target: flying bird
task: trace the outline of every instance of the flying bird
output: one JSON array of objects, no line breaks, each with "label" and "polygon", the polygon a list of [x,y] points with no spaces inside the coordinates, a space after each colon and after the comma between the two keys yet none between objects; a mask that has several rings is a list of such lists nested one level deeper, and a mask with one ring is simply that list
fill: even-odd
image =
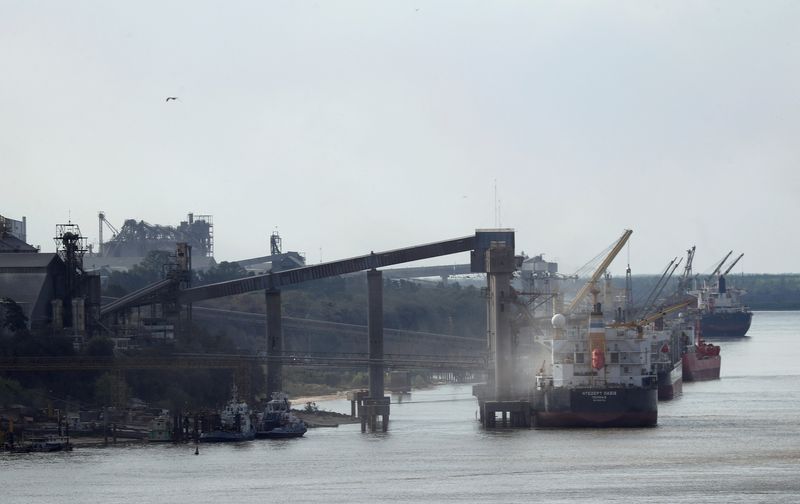
[{"label": "flying bird", "polygon": [[178,99],[178,97],[170,96],[166,98],[165,102],[170,102],[168,101],[173,100],[177,101]]}]

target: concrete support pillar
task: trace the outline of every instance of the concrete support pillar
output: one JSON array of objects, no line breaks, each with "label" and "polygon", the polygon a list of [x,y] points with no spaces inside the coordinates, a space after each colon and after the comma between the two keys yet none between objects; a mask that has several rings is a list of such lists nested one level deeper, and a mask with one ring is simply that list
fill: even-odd
[{"label": "concrete support pillar", "polygon": [[382,272],[373,269],[367,272],[368,288],[368,331],[369,337],[368,341],[369,361],[369,394],[371,398],[375,399],[384,397],[384,369],[383,306],[383,293]]},{"label": "concrete support pillar", "polygon": [[489,287],[488,318],[490,347],[494,364],[494,399],[498,401],[506,401],[512,399],[512,385],[514,373],[513,350],[511,324],[512,302],[510,282],[512,274],[515,269],[514,253],[513,248],[500,244],[491,246],[486,253],[486,268]]},{"label": "concrete support pillar", "polygon": [[281,296],[279,290],[274,289],[266,291],[266,314],[267,336],[267,347],[266,351],[267,359],[267,398],[271,397],[272,393],[282,391],[282,370],[283,340],[281,318]]},{"label": "concrete support pillar", "polygon": [[367,272],[368,290],[368,331],[369,371],[369,398],[365,399],[361,419],[362,432],[366,432],[367,426],[373,432],[377,430],[377,417],[381,415],[381,429],[385,432],[388,428],[390,404],[390,397],[384,397],[384,350],[383,327],[383,291],[382,272],[373,269]]}]

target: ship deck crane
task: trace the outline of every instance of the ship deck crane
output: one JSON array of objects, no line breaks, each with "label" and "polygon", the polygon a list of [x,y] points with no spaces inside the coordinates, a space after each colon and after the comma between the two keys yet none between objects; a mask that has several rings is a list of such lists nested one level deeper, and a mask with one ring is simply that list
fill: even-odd
[{"label": "ship deck crane", "polygon": [[671,278],[674,272],[679,266],[682,261],[682,257],[679,261],[676,256],[668,265],[659,280],[646,299],[640,310],[642,314],[647,313],[656,302]]},{"label": "ship deck crane", "polygon": [[735,266],[743,256],[745,254],[743,253],[741,254],[740,254],[726,270],[722,275],[722,276],[726,276]]},{"label": "ship deck crane", "polygon": [[694,244],[690,249],[687,249],[687,258],[683,273],[679,281],[679,292],[684,292],[688,287],[688,282],[692,275],[692,268],[696,247]]},{"label": "ship deck crane", "polygon": [[596,292],[596,283],[626,243],[633,231],[627,228],[608,254],[600,264],[588,282],[582,287],[565,311],[565,315],[571,314],[589,292]]},{"label": "ship deck crane", "polygon": [[733,251],[732,250],[727,253],[727,254],[720,262],[709,276],[708,278],[709,280],[711,279],[719,273],[723,265],[730,256],[731,255]]},{"label": "ship deck crane", "polygon": [[655,313],[631,322],[624,322],[611,324],[611,327],[642,327],[683,308],[690,306],[696,302],[696,298],[691,298],[669,306],[655,312]]}]

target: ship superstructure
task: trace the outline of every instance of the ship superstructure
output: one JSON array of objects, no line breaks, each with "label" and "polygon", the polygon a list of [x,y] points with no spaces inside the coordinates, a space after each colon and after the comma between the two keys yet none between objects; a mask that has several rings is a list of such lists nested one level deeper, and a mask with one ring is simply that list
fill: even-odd
[{"label": "ship superstructure", "polygon": [[652,344],[659,336],[645,333],[637,328],[605,326],[600,304],[596,304],[589,320],[588,328],[577,325],[568,326],[562,314],[553,316],[553,339],[548,342],[552,352],[551,373],[543,368],[536,377],[536,387],[532,394],[533,425],[543,427],[621,427],[652,426],[657,424],[657,379],[653,371],[652,360]]}]

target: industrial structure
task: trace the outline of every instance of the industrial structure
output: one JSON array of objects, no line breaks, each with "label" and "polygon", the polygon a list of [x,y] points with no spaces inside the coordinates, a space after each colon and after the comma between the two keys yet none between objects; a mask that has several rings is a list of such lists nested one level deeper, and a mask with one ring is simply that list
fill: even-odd
[{"label": "industrial structure", "polygon": [[21,221],[8,218],[0,215],[0,253],[35,252],[38,250],[26,243],[27,225],[27,219],[23,216]]},{"label": "industrial structure", "polygon": [[260,274],[266,273],[272,271],[276,272],[305,266],[306,264],[304,256],[298,252],[292,251],[283,252],[282,247],[282,240],[278,232],[274,231],[270,237],[270,254],[265,256],[235,261],[240,266],[249,272]]},{"label": "industrial structure", "polygon": [[[98,214],[98,249],[87,256],[87,268],[91,270],[107,269],[113,271],[126,271],[138,264],[152,251],[163,251],[174,253],[177,243],[185,243],[191,247],[194,269],[206,270],[214,266],[214,232],[213,217],[209,215],[197,215],[189,213],[186,219],[175,226],[151,224],[142,220],[126,219],[121,228],[117,229],[107,220],[105,212],[101,211]],[[104,231],[111,231],[111,239],[104,241]]]},{"label": "industrial structure", "polygon": [[[362,402],[363,428],[378,429],[378,418],[384,431],[388,427],[389,401],[384,395],[384,373],[388,364],[397,369],[420,367],[453,371],[458,368],[470,373],[480,368],[493,370],[489,380],[494,402],[500,409],[513,395],[516,344],[513,340],[510,281],[523,259],[514,255],[514,231],[509,229],[477,230],[474,235],[308,266],[298,256],[282,253],[280,237],[275,232],[271,238],[271,267],[267,273],[209,285],[191,286],[191,271],[196,257],[207,257],[213,251],[209,220],[189,218],[181,227],[168,230],[130,221],[117,233],[101,213],[100,225],[113,230],[113,238],[103,243],[97,254],[90,254],[86,239],[73,223],[57,225],[57,254],[42,254],[37,252],[0,254],[0,297],[12,297],[24,307],[32,326],[51,329],[54,334],[73,336],[76,348],[98,332],[116,339],[118,344],[131,340],[131,328],[143,333],[135,336],[167,339],[188,328],[193,316],[193,304],[205,300],[256,291],[264,291],[266,310],[266,339],[263,353],[255,356],[217,360],[212,355],[197,363],[190,359],[181,366],[205,365],[238,370],[239,379],[244,375],[242,365],[266,364],[266,395],[282,390],[282,365],[368,366],[369,372],[369,392]],[[471,252],[470,272],[487,274],[488,315],[487,338],[483,351],[466,341],[475,351],[443,359],[433,356],[399,355],[386,352],[383,322],[383,273],[379,268],[467,251]],[[358,272],[366,272],[368,319],[365,336],[366,352],[323,356],[304,355],[299,361],[284,343],[281,291],[283,287]],[[161,280],[100,307],[100,275],[87,273],[84,262],[87,257],[119,257],[165,246],[192,229],[200,229],[200,254],[193,255],[191,243],[177,241],[173,246],[174,256]],[[120,361],[120,366],[93,360],[90,369],[142,368],[146,363]],[[81,369],[86,366],[77,361],[51,363],[40,369]],[[414,334],[410,336],[394,331],[398,337],[418,338],[422,342],[438,335]],[[41,365],[34,362],[2,365],[30,367]]]},{"label": "industrial structure", "polygon": [[43,253],[21,240],[25,235],[25,219],[21,222],[3,218],[0,238],[4,246],[0,247],[0,298],[19,306],[27,321],[28,329],[49,330],[52,334],[72,337],[75,346],[80,347],[84,341],[99,331],[100,297],[100,276],[87,273],[83,267],[83,258],[87,251],[86,241],[77,225],[70,223],[57,225],[55,240],[57,253]]},{"label": "industrial structure", "polygon": [[513,354],[510,326],[511,311],[504,309],[510,298],[510,277],[518,265],[514,253],[514,230],[479,230],[472,236],[366,255],[353,258],[269,273],[204,286],[192,287],[181,285],[180,276],[166,279],[102,306],[101,317],[111,326],[129,313],[147,306],[162,305],[176,306],[177,321],[184,317],[191,317],[193,302],[257,291],[265,292],[266,314],[266,337],[265,360],[267,367],[267,395],[282,390],[282,365],[285,357],[281,310],[281,288],[305,282],[362,271],[367,271],[368,309],[368,328],[369,396],[364,399],[364,426],[375,430],[379,416],[383,430],[388,426],[389,400],[383,396],[385,359],[384,348],[382,273],[378,268],[467,251],[472,251],[471,263],[473,272],[486,272],[489,279],[490,305],[488,335],[490,360],[496,371],[494,380],[505,398],[507,384],[511,382]]}]

